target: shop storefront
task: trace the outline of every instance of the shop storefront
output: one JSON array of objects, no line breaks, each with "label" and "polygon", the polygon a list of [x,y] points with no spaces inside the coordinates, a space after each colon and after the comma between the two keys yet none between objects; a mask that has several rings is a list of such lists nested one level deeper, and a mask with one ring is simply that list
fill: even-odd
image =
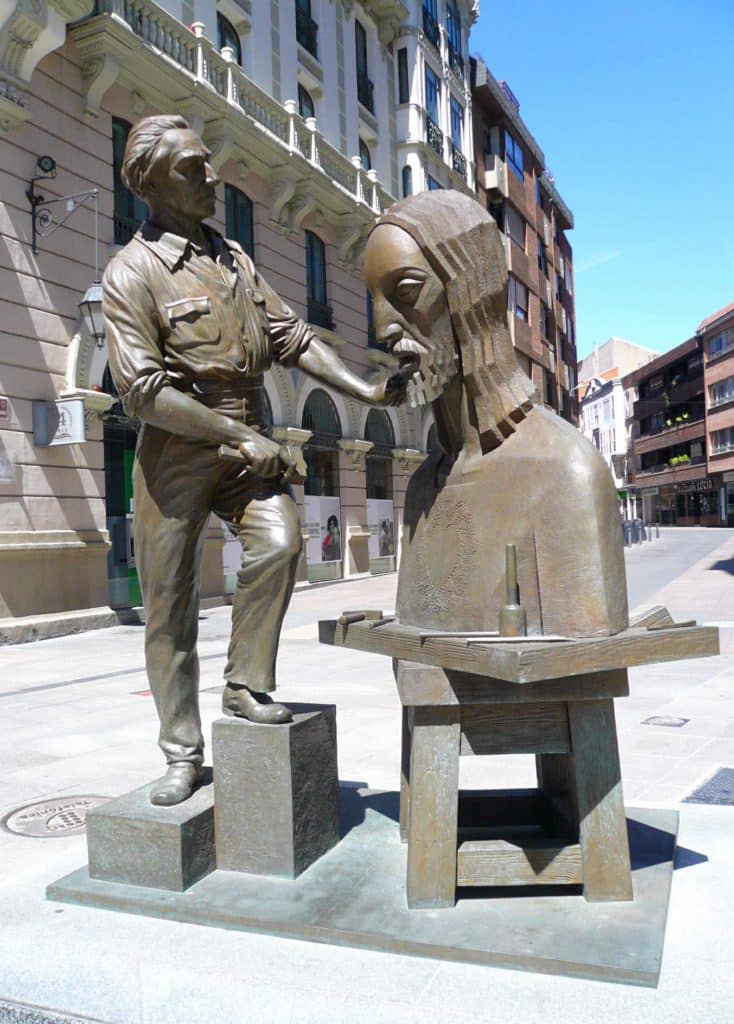
[{"label": "shop storefront", "polygon": [[715,526],[720,525],[718,488],[712,476],[707,476],[698,480],[688,481],[675,485],[676,499],[676,525],[683,526]]}]

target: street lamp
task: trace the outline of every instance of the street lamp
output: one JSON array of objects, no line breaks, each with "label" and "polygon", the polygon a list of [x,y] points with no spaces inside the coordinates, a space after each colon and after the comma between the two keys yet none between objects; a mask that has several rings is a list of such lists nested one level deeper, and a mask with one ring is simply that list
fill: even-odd
[{"label": "street lamp", "polygon": [[79,305],[83,321],[87,331],[95,340],[97,348],[101,350],[104,346],[105,332],[102,305],[103,290],[101,282],[95,281],[88,288]]}]

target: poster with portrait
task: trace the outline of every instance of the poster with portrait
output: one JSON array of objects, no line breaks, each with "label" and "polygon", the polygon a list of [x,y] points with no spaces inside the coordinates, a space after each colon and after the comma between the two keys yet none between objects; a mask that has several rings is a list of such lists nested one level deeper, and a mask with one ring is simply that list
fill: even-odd
[{"label": "poster with portrait", "polygon": [[327,562],[340,562],[342,558],[342,541],[340,507],[340,498],[328,496],[305,496],[304,502],[305,520],[305,529],[307,534],[306,551],[307,563],[312,565]]},{"label": "poster with portrait", "polygon": [[396,552],[396,543],[394,521],[394,510],[392,500],[382,499],[367,499],[367,520],[370,533],[368,544],[370,559],[374,559],[394,556]]}]

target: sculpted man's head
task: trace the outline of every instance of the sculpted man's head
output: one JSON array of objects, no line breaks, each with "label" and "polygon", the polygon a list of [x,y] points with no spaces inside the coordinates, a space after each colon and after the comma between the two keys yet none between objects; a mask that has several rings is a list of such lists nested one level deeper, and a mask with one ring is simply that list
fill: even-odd
[{"label": "sculpted man's head", "polygon": [[517,361],[507,323],[507,271],[500,233],[494,221],[475,199],[454,191],[437,190],[402,199],[377,220],[368,240],[365,256],[365,278],[373,299],[376,334],[399,359],[404,372],[421,374],[428,399],[435,400],[454,377],[460,377],[466,391],[472,418],[487,451],[507,437],[537,401],[537,392]]},{"label": "sculpted man's head", "polygon": [[216,200],[215,187],[219,180],[209,164],[210,152],[197,134],[190,129],[185,119],[175,115],[161,115],[142,119],[130,130],[121,169],[122,181],[160,216],[187,214],[189,218],[200,221],[214,213]]}]

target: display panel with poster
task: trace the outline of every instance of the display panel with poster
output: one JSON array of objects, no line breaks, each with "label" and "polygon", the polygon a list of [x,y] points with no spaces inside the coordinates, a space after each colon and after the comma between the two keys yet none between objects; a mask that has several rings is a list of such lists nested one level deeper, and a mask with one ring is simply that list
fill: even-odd
[{"label": "display panel with poster", "polygon": [[306,558],[308,569],[308,577],[311,582],[340,578],[342,574],[342,539],[340,509],[340,499],[332,496],[314,496],[306,495],[304,499],[305,527],[307,535],[306,550]]},{"label": "display panel with poster", "polygon": [[367,510],[367,519],[370,533],[368,545],[369,549],[370,572],[374,574],[393,571],[396,567],[396,545],[393,501],[385,499],[371,499],[366,500]]}]

